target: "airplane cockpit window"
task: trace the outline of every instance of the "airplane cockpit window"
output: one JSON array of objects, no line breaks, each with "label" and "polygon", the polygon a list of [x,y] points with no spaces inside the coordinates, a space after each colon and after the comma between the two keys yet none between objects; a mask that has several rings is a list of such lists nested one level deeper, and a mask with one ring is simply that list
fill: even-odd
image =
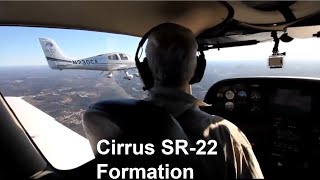
[{"label": "airplane cockpit window", "polygon": [[128,57],[124,54],[122,54],[120,53],[121,60],[128,60]]},{"label": "airplane cockpit window", "polygon": [[[11,27],[1,26],[0,31],[0,90],[21,123],[44,155],[56,169],[71,169],[77,167],[95,158],[84,132],[82,122],[82,116],[87,107],[93,103],[104,99],[129,98],[143,99],[148,97],[148,92],[143,90],[143,84],[137,73],[134,61],[128,58],[134,56],[140,38],[115,34],[87,31],[64,29],[25,27]],[[310,155],[310,161],[308,165],[312,165],[311,153],[319,155],[317,151],[320,147],[319,142],[319,122],[312,120],[310,115],[317,114],[317,109],[320,105],[320,88],[313,86],[314,81],[320,81],[320,54],[317,49],[320,45],[320,39],[294,39],[291,43],[281,43],[281,50],[286,52],[282,68],[270,68],[268,64],[268,58],[272,52],[273,42],[265,42],[251,46],[223,48],[204,51],[207,63],[205,74],[201,82],[192,86],[192,92],[194,96],[214,106],[210,109],[205,109],[209,113],[223,116],[235,123],[239,123],[241,128],[256,145],[257,157],[261,158],[262,170],[266,167],[279,164],[284,166],[297,155],[304,153]],[[301,123],[299,119],[312,124],[312,128],[302,126],[298,127]],[[273,80],[288,77],[295,80],[285,83],[281,80]],[[309,142],[310,152],[305,151],[304,142]],[[312,83],[302,83],[303,79],[313,79]],[[257,131],[266,133],[262,136],[254,135]],[[274,158],[271,153],[275,153],[279,156]],[[256,128],[246,128],[253,124]],[[108,61],[121,59],[127,61]],[[303,166],[305,162],[301,161],[299,165]],[[270,81],[264,78],[275,78]],[[230,80],[238,77],[241,80]],[[262,152],[265,148],[269,152]],[[298,80],[293,78],[302,78]]]},{"label": "airplane cockpit window", "polygon": [[119,58],[115,53],[114,55],[110,55],[107,57],[111,60],[119,60]]},{"label": "airplane cockpit window", "polygon": [[[47,28],[0,26],[0,50],[0,90],[9,104],[36,144],[52,165],[58,169],[71,169],[79,166],[94,158],[90,145],[83,130],[82,117],[84,111],[91,103],[110,98],[143,98],[148,95],[142,89],[142,84],[140,78],[136,76],[135,63],[127,61],[114,64],[107,59],[119,60],[118,52],[134,54],[135,50],[134,44],[138,43],[140,38],[129,36],[123,36],[112,34],[87,31]],[[119,43],[106,43],[113,42],[126,42],[127,46],[118,46]],[[114,54],[109,57],[109,53]],[[123,70],[124,66],[127,70]]]}]

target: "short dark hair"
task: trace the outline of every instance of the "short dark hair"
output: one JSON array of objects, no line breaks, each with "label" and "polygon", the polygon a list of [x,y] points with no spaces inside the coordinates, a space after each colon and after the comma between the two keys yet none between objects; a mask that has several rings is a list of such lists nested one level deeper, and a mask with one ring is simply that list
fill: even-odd
[{"label": "short dark hair", "polygon": [[148,60],[149,67],[153,75],[155,83],[156,84],[167,87],[179,87],[189,82],[192,77],[193,77],[196,65],[196,55],[198,46],[194,35],[191,30],[187,28],[177,24],[170,23],[164,25],[160,28],[158,28],[150,34],[147,44],[146,49],[146,56]]}]

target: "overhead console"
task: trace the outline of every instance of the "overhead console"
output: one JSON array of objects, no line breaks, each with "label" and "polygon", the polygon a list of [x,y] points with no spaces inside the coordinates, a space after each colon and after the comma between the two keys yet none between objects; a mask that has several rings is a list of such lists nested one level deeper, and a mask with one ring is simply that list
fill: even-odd
[{"label": "overhead console", "polygon": [[206,94],[204,101],[213,106],[202,109],[210,114],[222,116],[235,124],[246,134],[252,145],[261,167],[266,177],[284,177],[309,175],[317,172],[320,166],[320,79],[275,78],[269,77],[267,78],[243,78],[223,80],[213,85]]},{"label": "overhead console", "polygon": [[229,1],[227,2],[231,7],[228,14],[233,14],[230,23],[222,23],[201,33],[198,37],[198,44],[200,44],[204,50],[241,46],[254,45],[263,42],[275,40],[272,36],[271,32],[275,33],[279,38],[281,42],[287,43],[296,38],[311,38],[320,36],[320,2],[312,1],[243,1]]}]

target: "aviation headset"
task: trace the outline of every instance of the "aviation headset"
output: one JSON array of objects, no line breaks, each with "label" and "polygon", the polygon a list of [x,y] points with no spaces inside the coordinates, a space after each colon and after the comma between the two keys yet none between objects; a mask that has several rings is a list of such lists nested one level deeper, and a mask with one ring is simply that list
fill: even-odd
[{"label": "aviation headset", "polygon": [[[145,57],[141,63],[139,56],[138,58],[138,55],[145,42],[150,34],[157,29],[158,29],[164,25],[170,24],[174,23],[170,23],[166,22],[168,23],[163,23],[154,27],[145,34],[140,41],[138,47],[136,51],[135,58],[136,66],[139,72],[141,78],[144,84],[143,90],[148,90],[152,88],[154,84],[154,79],[151,71],[148,65],[148,59]],[[197,65],[195,70],[194,75],[188,84],[192,84],[200,82],[204,74],[206,66],[206,60],[202,49],[199,50],[200,54],[197,57]]]}]

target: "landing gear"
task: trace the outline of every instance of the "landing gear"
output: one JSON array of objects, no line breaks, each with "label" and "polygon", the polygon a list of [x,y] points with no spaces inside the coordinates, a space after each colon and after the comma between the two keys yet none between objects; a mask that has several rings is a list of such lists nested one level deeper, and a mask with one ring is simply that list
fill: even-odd
[{"label": "landing gear", "polygon": [[130,74],[129,75],[128,70],[125,70],[126,77],[125,75],[124,79],[131,80],[133,77],[134,76]]},{"label": "landing gear", "polygon": [[113,72],[110,71],[108,75],[106,76],[109,78],[113,77]]},{"label": "landing gear", "polygon": [[135,69],[136,73],[132,74],[136,77],[139,77],[139,74],[137,69]]}]

